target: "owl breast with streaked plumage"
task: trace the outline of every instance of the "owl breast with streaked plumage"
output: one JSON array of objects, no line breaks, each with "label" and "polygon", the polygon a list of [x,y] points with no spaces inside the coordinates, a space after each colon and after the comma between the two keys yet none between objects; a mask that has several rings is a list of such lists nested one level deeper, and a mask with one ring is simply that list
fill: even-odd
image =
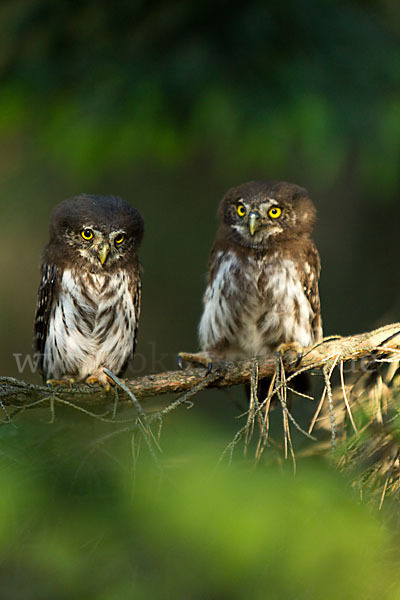
[{"label": "owl breast with streaked plumage", "polygon": [[138,324],[139,315],[137,309],[138,300],[132,292],[134,285],[124,271],[104,275],[78,272],[73,269],[67,269],[62,273],[57,303],[55,302],[50,316],[43,356],[43,371],[55,379],[60,379],[67,374],[81,380],[96,372],[100,365],[104,365],[112,371],[119,374],[123,371],[132,353],[132,346]]}]

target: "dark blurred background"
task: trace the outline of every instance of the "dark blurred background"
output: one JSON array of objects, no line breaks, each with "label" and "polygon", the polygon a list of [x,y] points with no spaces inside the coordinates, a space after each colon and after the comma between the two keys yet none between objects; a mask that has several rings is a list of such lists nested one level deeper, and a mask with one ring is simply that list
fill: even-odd
[{"label": "dark blurred background", "polygon": [[[217,205],[226,188],[251,179],[285,179],[307,187],[318,208],[319,218],[314,235],[322,257],[321,297],[326,334],[358,332],[399,318],[398,248],[400,171],[400,6],[396,0],[308,0],[227,2],[68,0],[3,0],[0,6],[0,176],[2,289],[0,311],[2,372],[12,375],[19,374],[13,354],[30,352],[40,252],[46,241],[50,213],[56,202],[81,192],[120,194],[138,208],[145,218],[146,232],[141,257],[145,269],[143,304],[137,363],[132,372],[174,366],[176,351],[197,349],[196,327],[200,314],[208,255],[215,231]],[[157,364],[152,357],[162,358],[166,352],[168,358]]]},{"label": "dark blurred background", "polygon": [[[197,331],[209,251],[215,233],[217,204],[227,188],[250,179],[285,179],[307,187],[319,211],[314,237],[322,257],[321,294],[325,334],[349,334],[400,319],[398,252],[400,213],[400,5],[398,0],[204,0],[195,3],[184,0],[2,0],[0,7],[0,277],[1,373],[40,382],[27,366],[20,374],[14,353],[22,363],[31,350],[32,325],[39,275],[40,251],[47,241],[50,212],[58,201],[82,192],[121,195],[140,210],[147,224],[141,257],[145,272],[139,344],[130,375],[175,367],[178,350],[197,350]],[[91,597],[113,600],[136,598],[213,599],[270,598],[398,598],[400,586],[386,577],[398,571],[398,548],[394,554],[391,537],[357,502],[346,481],[328,472],[326,464],[299,470],[308,476],[301,480],[266,469],[249,479],[237,468],[212,477],[217,457],[240,425],[237,408],[215,418],[212,403],[227,411],[233,403],[221,392],[202,393],[203,422],[195,410],[173,413],[163,431],[168,486],[158,495],[159,481],[136,482],[137,442],[123,421],[99,426],[92,418],[57,411],[54,424],[48,411],[39,411],[0,429],[0,569],[4,597],[52,600]],[[142,468],[148,478],[154,469],[148,454]]]}]

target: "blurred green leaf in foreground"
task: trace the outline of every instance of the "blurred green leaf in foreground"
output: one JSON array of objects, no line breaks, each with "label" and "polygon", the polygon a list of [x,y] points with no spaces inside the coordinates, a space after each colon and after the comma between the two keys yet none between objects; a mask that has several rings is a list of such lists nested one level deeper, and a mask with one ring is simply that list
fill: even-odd
[{"label": "blurred green leaf in foreground", "polygon": [[109,600],[131,598],[233,599],[240,598],[321,599],[400,598],[400,583],[398,572],[400,549],[393,533],[360,503],[345,479],[330,470],[326,462],[301,462],[297,477],[288,469],[265,468],[261,463],[257,469],[240,462],[229,467],[216,467],[219,452],[222,448],[221,436],[206,421],[193,428],[175,417],[174,426],[162,436],[164,449],[161,472],[144,449],[132,453],[133,441],[128,433],[103,442],[93,424],[45,425],[19,422],[18,429],[11,427],[1,429],[0,458],[0,529],[2,597],[46,600],[94,598]]}]

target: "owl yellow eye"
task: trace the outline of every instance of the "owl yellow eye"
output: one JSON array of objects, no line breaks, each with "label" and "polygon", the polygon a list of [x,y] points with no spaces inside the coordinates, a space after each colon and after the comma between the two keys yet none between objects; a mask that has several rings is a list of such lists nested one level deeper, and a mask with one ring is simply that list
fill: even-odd
[{"label": "owl yellow eye", "polygon": [[240,203],[237,207],[237,213],[240,217],[244,217],[246,214],[246,209],[244,205]]},{"label": "owl yellow eye", "polygon": [[268,212],[269,217],[273,218],[271,219],[276,219],[280,217],[282,213],[282,212],[281,208],[277,207],[272,207]]},{"label": "owl yellow eye", "polygon": [[87,241],[91,240],[93,238],[93,234],[94,235],[92,230],[88,228],[81,230],[81,236]]},{"label": "owl yellow eye", "polygon": [[125,239],[125,235],[121,233],[122,234],[118,234],[115,238],[115,244],[118,245],[122,244],[122,243]]}]

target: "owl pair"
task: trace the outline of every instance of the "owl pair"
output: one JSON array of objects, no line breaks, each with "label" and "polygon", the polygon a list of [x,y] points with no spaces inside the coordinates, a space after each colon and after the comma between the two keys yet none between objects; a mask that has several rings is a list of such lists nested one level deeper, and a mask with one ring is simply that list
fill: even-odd
[{"label": "owl pair", "polygon": [[[208,283],[204,298],[204,309],[199,328],[200,343],[203,353],[196,358],[206,364],[214,360],[238,360],[274,352],[284,344],[294,344],[297,348],[309,346],[322,338],[318,283],[320,264],[318,252],[310,237],[315,219],[315,209],[305,189],[290,183],[269,181],[247,183],[229,190],[222,200],[219,211],[221,222],[209,260]],[[120,198],[112,197],[83,195],[60,203],[53,213],[50,228],[50,242],[44,251],[35,324],[35,347],[41,358],[42,370],[46,381],[77,380],[108,385],[103,369],[107,368],[119,376],[123,373],[135,350],[140,310],[141,276],[137,252],[143,235],[143,221],[139,213]]]}]

